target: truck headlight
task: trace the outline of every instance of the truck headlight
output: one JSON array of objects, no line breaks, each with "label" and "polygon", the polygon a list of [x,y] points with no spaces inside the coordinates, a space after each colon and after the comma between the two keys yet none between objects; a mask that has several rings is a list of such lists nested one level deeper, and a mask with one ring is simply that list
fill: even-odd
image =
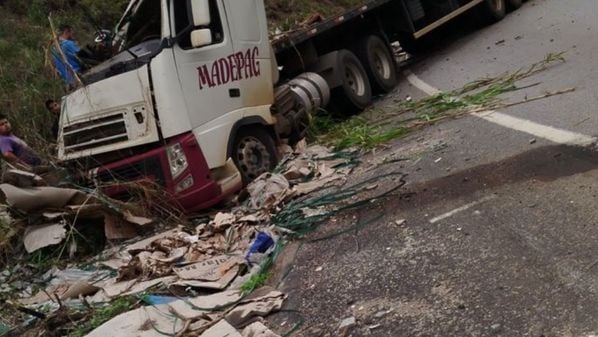
[{"label": "truck headlight", "polygon": [[176,179],[188,166],[188,162],[184,152],[180,144],[178,143],[171,146],[167,147],[167,155],[169,163],[171,174],[173,179]]}]

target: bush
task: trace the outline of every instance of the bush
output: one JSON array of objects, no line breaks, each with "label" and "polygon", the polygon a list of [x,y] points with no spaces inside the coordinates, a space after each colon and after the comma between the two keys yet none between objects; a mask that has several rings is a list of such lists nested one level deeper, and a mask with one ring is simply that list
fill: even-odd
[{"label": "bush", "polygon": [[97,17],[94,21],[102,27],[114,28],[129,0],[100,1],[96,0],[0,0],[0,73],[0,113],[7,115],[16,133],[41,153],[48,153],[49,142],[53,142],[51,132],[53,117],[47,111],[44,103],[48,98],[58,99],[65,93],[63,82],[54,72],[48,52],[52,39],[48,18],[50,13],[56,26],[62,23],[67,23],[75,27],[78,40],[91,42],[95,29],[94,25],[84,11],[82,6],[86,7],[91,15]]}]

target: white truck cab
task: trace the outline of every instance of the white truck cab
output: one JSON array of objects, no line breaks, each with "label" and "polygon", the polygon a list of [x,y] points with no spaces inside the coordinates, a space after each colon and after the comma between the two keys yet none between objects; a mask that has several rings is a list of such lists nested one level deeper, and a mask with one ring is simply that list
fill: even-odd
[{"label": "white truck cab", "polygon": [[63,98],[58,145],[58,158],[87,173],[88,181],[111,195],[127,197],[131,183],[147,184],[163,190],[166,197],[188,211],[194,211],[214,205],[249,181],[274,167],[277,161],[276,145],[283,139],[292,144],[302,137],[309,122],[310,114],[326,106],[329,102],[340,113],[360,111],[370,103],[373,94],[392,91],[397,81],[396,66],[390,42],[398,39],[410,44],[441,24],[477,5],[504,13],[504,0],[364,0],[363,4],[340,15],[281,35],[269,36],[264,0],[132,0],[115,30],[112,40],[113,57],[87,71],[82,77],[84,85]]}]

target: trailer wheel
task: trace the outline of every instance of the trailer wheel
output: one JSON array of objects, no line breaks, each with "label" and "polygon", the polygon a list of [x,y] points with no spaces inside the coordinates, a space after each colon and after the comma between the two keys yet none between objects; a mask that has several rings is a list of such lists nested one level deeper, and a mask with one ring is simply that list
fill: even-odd
[{"label": "trailer wheel", "polygon": [[494,23],[504,18],[506,14],[506,4],[505,0],[484,0],[480,5],[479,10],[480,8],[480,14],[482,19],[486,23]]},{"label": "trailer wheel", "polygon": [[276,148],[273,138],[264,128],[257,126],[252,126],[241,129],[237,134],[233,146],[231,155],[242,176],[244,186],[262,174],[271,170],[276,167],[277,161]]},{"label": "trailer wheel", "polygon": [[358,57],[365,69],[369,79],[373,93],[388,93],[396,86],[397,82],[396,64],[393,55],[388,46],[381,38],[375,35],[370,35],[359,41],[354,48],[355,55]]},{"label": "trailer wheel", "polygon": [[520,8],[522,5],[523,0],[507,0],[507,5],[508,9],[513,10]]},{"label": "trailer wheel", "polygon": [[364,109],[370,104],[372,97],[371,88],[367,74],[363,66],[357,57],[351,52],[347,50],[340,50],[338,53],[337,64],[340,68],[342,84],[332,90],[332,104],[335,112],[344,115],[349,115],[357,113]]}]

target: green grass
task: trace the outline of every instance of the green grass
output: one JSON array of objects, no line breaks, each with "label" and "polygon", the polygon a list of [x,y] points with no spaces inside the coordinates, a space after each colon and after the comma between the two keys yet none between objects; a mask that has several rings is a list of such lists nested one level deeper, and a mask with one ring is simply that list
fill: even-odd
[{"label": "green grass", "polygon": [[388,141],[405,135],[410,131],[402,127],[395,127],[387,128],[371,125],[368,119],[360,116],[356,116],[346,120],[336,118],[325,112],[322,112],[313,117],[308,132],[308,138],[312,141],[317,141],[324,144],[334,146],[335,150],[341,150],[352,147],[356,147],[369,149]]},{"label": "green grass", "polygon": [[0,91],[0,113],[7,115],[11,122],[16,133],[42,154],[52,154],[49,142],[53,142],[51,129],[53,118],[45,107],[45,101],[49,98],[59,100],[65,92],[62,80],[54,74],[48,52],[52,37],[47,17],[51,13],[55,24],[68,23],[74,27],[81,46],[92,41],[94,29],[83,13],[80,4],[85,5],[96,19],[99,25],[110,28],[115,24],[128,0],[109,1],[105,0],[83,0],[75,2],[67,0],[7,0],[0,2]]},{"label": "green grass", "polygon": [[[535,86],[539,83],[523,86],[518,86],[517,82],[546,70],[551,66],[565,61],[563,53],[550,53],[542,60],[522,69],[512,72],[508,72],[492,77],[483,78],[472,82],[459,89],[430,96],[411,102],[403,102],[391,107],[372,109],[361,115],[345,119],[336,118],[322,111],[312,118],[308,136],[310,140],[334,147],[338,150],[353,147],[365,149],[371,149],[393,139],[400,138],[419,128],[429,125],[448,118],[455,118],[474,111],[497,109],[506,104],[502,95],[511,92]],[[574,87],[565,90],[549,92],[534,99],[540,99],[573,91]]]},{"label": "green grass", "polygon": [[245,294],[250,294],[250,293],[264,285],[270,276],[269,272],[265,271],[254,275],[252,275],[250,279],[241,286],[241,291]]}]

